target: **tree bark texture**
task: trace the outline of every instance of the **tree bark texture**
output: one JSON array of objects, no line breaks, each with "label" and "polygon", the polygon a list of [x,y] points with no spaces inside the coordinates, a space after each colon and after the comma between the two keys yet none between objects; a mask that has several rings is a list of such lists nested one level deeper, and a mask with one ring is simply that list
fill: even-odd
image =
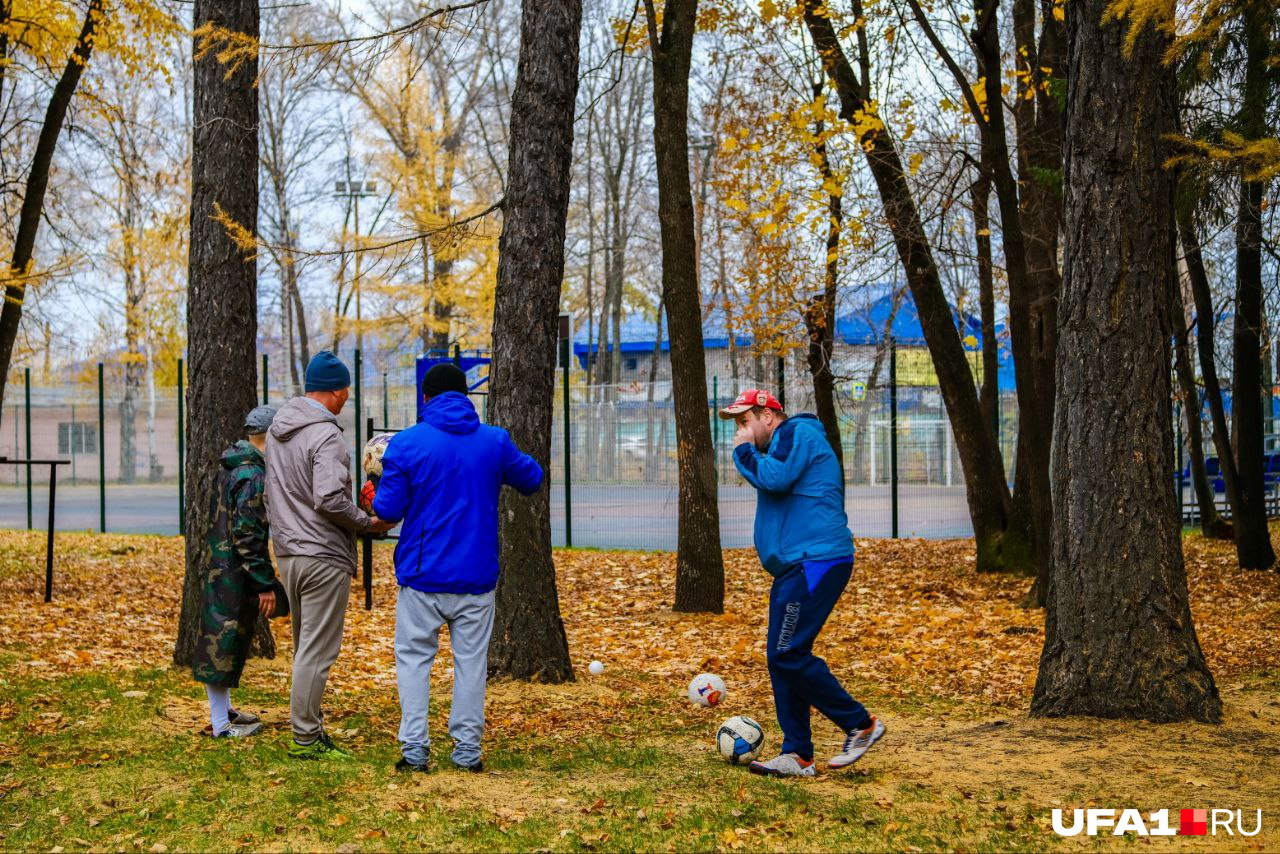
[{"label": "tree bark texture", "polygon": [[[501,232],[494,317],[490,409],[491,422],[508,430],[518,447],[535,457],[545,469],[549,466],[559,303],[562,279],[579,59],[581,0],[524,0],[517,77],[512,99],[509,159],[503,228]],[[489,660],[490,673],[533,681],[560,682],[574,679],[560,610],[551,547],[549,486],[530,499],[505,489],[499,504],[502,572],[497,591],[497,610]]]},{"label": "tree bark texture", "polygon": [[[1211,433],[1217,453],[1228,505],[1233,510],[1240,505],[1239,478],[1217,370],[1214,343],[1216,331],[1216,319],[1209,282],[1199,243],[1193,210],[1193,201],[1185,200],[1176,210],[1178,236],[1186,266],[1195,309],[1197,330],[1196,338],[1200,369],[1205,389],[1205,401],[1210,413]],[[1240,540],[1236,537],[1237,556],[1239,560]]]},{"label": "tree bark texture", "polygon": [[1204,440],[1200,414],[1200,399],[1192,365],[1188,331],[1185,317],[1181,313],[1174,318],[1175,328],[1175,369],[1179,386],[1179,395],[1187,426],[1186,432],[1191,479],[1200,515],[1201,529],[1205,537],[1217,539],[1234,538],[1232,526],[1218,513],[1213,487],[1208,477],[1204,453]]},{"label": "tree bark texture", "polygon": [[[242,436],[244,415],[257,404],[256,355],[257,317],[256,260],[237,247],[224,226],[213,219],[217,207],[241,226],[256,234],[258,202],[258,113],[257,61],[247,62],[228,78],[227,69],[210,54],[194,64],[192,178],[188,295],[187,300],[188,351],[186,491],[186,569],[174,661],[179,667],[190,664],[198,634],[201,585],[209,563],[207,539],[221,452]],[[197,0],[194,16],[196,28],[207,22],[257,39],[259,31],[258,0]]]},{"label": "tree bark texture", "polygon": [[990,218],[989,214],[990,182],[988,169],[980,165],[971,190],[971,197],[974,214],[975,244],[979,293],[980,320],[982,331],[982,384],[980,390],[980,404],[985,422],[989,425],[998,447],[999,413],[999,344],[996,334],[995,307]]},{"label": "tree bark texture", "polygon": [[[1262,341],[1264,292],[1262,274],[1262,204],[1265,182],[1251,181],[1244,173],[1248,167],[1242,167],[1235,235],[1236,261],[1236,297],[1233,327],[1233,376],[1232,399],[1240,504],[1231,508],[1240,566],[1249,569],[1267,569],[1275,566],[1276,558],[1267,526],[1264,433],[1264,401],[1270,407],[1270,391],[1263,388]],[[1243,134],[1250,140],[1262,139],[1267,132],[1268,68],[1272,11],[1263,3],[1253,3],[1245,10],[1245,75],[1241,120]]]},{"label": "tree bark texture", "polygon": [[[1056,295],[1056,280],[1047,293],[1040,293],[1046,282],[1031,275],[1031,257],[1023,217],[1022,195],[1026,186],[1020,186],[1013,173],[1002,97],[1001,52],[999,40],[998,4],[977,0],[974,42],[986,94],[987,116],[981,127],[985,163],[990,165],[1001,218],[1001,233],[1009,285],[1009,316],[1019,408],[1019,431],[1010,530],[1030,540],[1034,558],[1019,566],[1011,562],[1004,568],[1034,573],[1047,581],[1051,558],[1052,508],[1049,469],[1054,400],[1054,335],[1045,333]],[[1036,196],[1041,206],[1051,203]],[[1036,215],[1047,216],[1039,208]]]},{"label": "tree bark texture", "polygon": [[1190,613],[1178,515],[1172,482],[1173,454],[1170,377],[1174,280],[1173,176],[1162,166],[1168,154],[1164,137],[1176,131],[1176,87],[1171,71],[1160,61],[1167,40],[1151,26],[1139,34],[1130,57],[1122,50],[1129,21],[1102,23],[1107,0],[1083,0],[1068,7],[1068,87],[1065,184],[1065,274],[1058,332],[1058,378],[1063,397],[1056,409],[1052,474],[1054,510],[1053,571],[1047,593],[1046,635],[1031,711],[1040,716],[1086,715],[1166,721],[1220,721],[1222,705],[1197,639]]},{"label": "tree bark texture", "polygon": [[679,488],[677,573],[674,609],[685,612],[723,612],[724,574],[714,453],[710,426],[696,251],[696,236],[688,157],[688,87],[698,0],[667,0],[659,22],[651,4],[646,3],[653,61],[654,136],[659,194],[659,218],[662,253],[662,292],[667,314],[677,435],[677,455]]}]

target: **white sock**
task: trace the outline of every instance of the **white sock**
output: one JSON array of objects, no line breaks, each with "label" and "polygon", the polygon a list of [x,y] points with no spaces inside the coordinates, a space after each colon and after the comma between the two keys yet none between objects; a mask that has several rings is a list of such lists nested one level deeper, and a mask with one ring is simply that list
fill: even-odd
[{"label": "white sock", "polygon": [[229,728],[230,724],[229,718],[231,705],[230,698],[230,688],[223,686],[214,686],[205,684],[206,690],[210,707],[210,718],[213,734],[217,735]]}]

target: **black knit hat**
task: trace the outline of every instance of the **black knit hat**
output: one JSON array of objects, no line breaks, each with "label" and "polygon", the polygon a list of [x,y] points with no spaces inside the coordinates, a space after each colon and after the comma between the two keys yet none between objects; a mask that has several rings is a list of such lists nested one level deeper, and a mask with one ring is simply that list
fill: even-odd
[{"label": "black knit hat", "polygon": [[424,376],[421,389],[423,396],[434,397],[447,392],[457,392],[465,395],[469,392],[466,374],[458,367],[454,363],[444,362],[435,365],[428,370]]}]

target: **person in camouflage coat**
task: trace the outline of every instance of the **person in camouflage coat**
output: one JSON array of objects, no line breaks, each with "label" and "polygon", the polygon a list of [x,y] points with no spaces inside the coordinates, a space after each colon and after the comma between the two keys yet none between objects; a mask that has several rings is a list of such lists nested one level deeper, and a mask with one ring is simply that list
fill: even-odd
[{"label": "person in camouflage coat", "polygon": [[273,407],[256,407],[245,420],[249,439],[238,441],[223,452],[211,514],[209,569],[202,585],[201,626],[193,663],[193,677],[207,687],[211,711],[211,725],[206,731],[217,737],[250,735],[262,726],[255,716],[236,712],[230,708],[229,688],[237,687],[247,658],[257,616],[271,617],[285,606],[276,600],[279,587],[268,548],[269,525],[263,499],[265,488],[265,432],[276,412]]}]

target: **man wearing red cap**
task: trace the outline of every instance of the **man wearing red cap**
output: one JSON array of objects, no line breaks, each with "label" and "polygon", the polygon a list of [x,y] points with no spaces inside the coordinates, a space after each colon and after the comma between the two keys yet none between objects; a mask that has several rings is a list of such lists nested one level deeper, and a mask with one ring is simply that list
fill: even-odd
[{"label": "man wearing red cap", "polygon": [[786,415],[780,402],[765,390],[749,389],[719,413],[720,418],[737,422],[733,456],[738,471],[759,492],[753,539],[762,564],[775,577],[770,591],[767,660],[774,694],[777,718],[784,737],[780,755],[772,760],[750,763],[753,774],[812,777],[816,775],[809,711],[814,707],[847,733],[842,750],[827,763],[832,771],[851,766],[884,734],[886,728],[840,685],[824,661],[812,653],[813,643],[849,581],[853,564],[853,543],[845,511],[841,470],[820,423],[812,414]]}]

